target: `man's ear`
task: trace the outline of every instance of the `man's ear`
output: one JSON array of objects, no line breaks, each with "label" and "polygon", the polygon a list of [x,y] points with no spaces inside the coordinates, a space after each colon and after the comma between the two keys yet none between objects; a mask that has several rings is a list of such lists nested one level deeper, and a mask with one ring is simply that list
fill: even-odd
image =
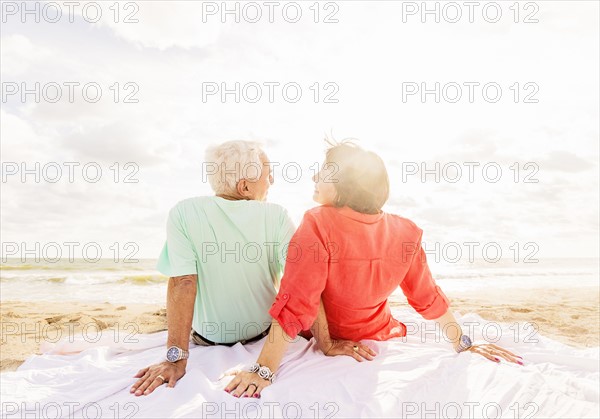
[{"label": "man's ear", "polygon": [[240,196],[247,197],[250,195],[250,191],[248,187],[248,183],[246,179],[242,179],[238,182],[237,187],[237,191]]}]

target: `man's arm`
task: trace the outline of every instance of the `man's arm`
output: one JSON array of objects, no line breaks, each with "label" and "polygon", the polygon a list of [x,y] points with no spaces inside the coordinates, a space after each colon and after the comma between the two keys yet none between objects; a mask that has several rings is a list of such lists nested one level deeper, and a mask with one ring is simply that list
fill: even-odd
[{"label": "man's arm", "polygon": [[[197,288],[197,274],[173,277],[169,279],[167,295],[167,316],[168,332],[167,347],[176,346],[185,350],[189,350],[189,337],[192,325],[193,313]],[[137,396],[146,395],[151,393],[159,386],[167,382],[169,387],[174,387],[176,382],[185,375],[187,359],[183,359],[173,363],[166,361],[152,365],[139,371],[133,378],[140,378],[129,391]]]},{"label": "man's arm", "polygon": [[[176,346],[185,350],[189,350],[189,338],[192,325],[193,313],[197,290],[197,274],[174,277],[169,278],[167,297],[167,318],[168,332],[167,347]],[[187,364],[187,360],[179,360],[185,365]]]}]

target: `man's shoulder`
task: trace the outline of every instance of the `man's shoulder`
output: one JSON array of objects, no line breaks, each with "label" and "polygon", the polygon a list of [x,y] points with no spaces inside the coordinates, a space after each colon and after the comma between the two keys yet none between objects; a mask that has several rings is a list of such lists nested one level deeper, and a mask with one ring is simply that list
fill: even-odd
[{"label": "man's shoulder", "polygon": [[[196,210],[213,206],[220,206],[218,200],[213,196],[197,196],[184,199],[180,201],[172,207],[171,211],[180,213],[189,210]],[[267,215],[272,216],[289,216],[286,208],[279,204],[263,201],[250,200],[246,201],[237,201],[237,204],[242,205],[250,212],[263,212]],[[223,208],[227,209],[228,205]],[[240,208],[236,204],[235,207]]]},{"label": "man's shoulder", "polygon": [[195,197],[191,197],[181,200],[174,205],[171,209],[172,212],[179,211],[183,210],[190,207],[194,207],[201,206],[207,204],[211,197],[205,196],[197,196]]},{"label": "man's shoulder", "polygon": [[263,205],[265,209],[273,213],[285,215],[288,213],[286,208],[279,204],[274,203],[270,202],[260,201],[253,201],[259,203],[259,205]]}]

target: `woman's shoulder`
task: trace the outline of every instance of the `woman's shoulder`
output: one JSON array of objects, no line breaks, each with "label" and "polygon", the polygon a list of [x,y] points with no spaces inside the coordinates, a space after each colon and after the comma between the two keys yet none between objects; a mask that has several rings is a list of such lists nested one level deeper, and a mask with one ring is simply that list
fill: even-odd
[{"label": "woman's shoulder", "polygon": [[385,213],[389,221],[399,228],[403,229],[405,232],[413,234],[419,237],[422,235],[423,231],[417,224],[408,218],[395,214],[389,213]]},{"label": "woman's shoulder", "polygon": [[327,218],[330,217],[336,213],[338,209],[332,206],[328,205],[320,205],[309,209],[304,212],[304,218],[317,219]]}]

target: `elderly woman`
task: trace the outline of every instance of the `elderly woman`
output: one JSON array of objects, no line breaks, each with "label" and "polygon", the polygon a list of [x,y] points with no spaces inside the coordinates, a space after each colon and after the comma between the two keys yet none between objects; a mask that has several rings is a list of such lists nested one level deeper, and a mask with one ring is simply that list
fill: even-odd
[{"label": "elderly woman", "polygon": [[248,371],[238,373],[224,389],[236,397],[259,397],[262,390],[272,383],[289,341],[299,333],[311,327],[319,332],[318,345],[326,353],[353,355],[357,360],[370,359],[376,354],[365,345],[356,342],[364,339],[385,340],[406,335],[406,326],[392,316],[388,303],[389,296],[400,286],[411,306],[425,318],[438,321],[457,352],[472,351],[496,362],[503,358],[509,361],[521,363],[514,354],[493,344],[473,345],[469,337],[463,334],[449,307],[448,299],[432,278],[421,243],[422,230],[409,220],[380,210],[388,198],[389,186],[387,171],[380,157],[347,142],[332,146],[327,152],[324,166],[313,179],[316,184],[313,199],[323,205],[307,211],[289,246],[296,250],[288,255],[280,290],[270,311],[273,321],[270,332],[257,361]]},{"label": "elderly woman", "polygon": [[155,388],[165,383],[171,388],[185,374],[190,337],[196,345],[232,345],[239,342],[243,344],[261,339],[268,333],[271,321],[268,311],[274,300],[285,260],[284,252],[294,232],[295,228],[285,209],[278,205],[264,202],[273,180],[267,156],[255,142],[232,141],[208,149],[206,155],[206,173],[215,196],[195,197],[181,201],[170,210],[167,223],[167,238],[158,263],[158,270],[169,277],[167,296],[167,312],[168,336],[165,361],[140,370],[135,376],[138,380],[129,390],[137,396],[150,394]]}]

